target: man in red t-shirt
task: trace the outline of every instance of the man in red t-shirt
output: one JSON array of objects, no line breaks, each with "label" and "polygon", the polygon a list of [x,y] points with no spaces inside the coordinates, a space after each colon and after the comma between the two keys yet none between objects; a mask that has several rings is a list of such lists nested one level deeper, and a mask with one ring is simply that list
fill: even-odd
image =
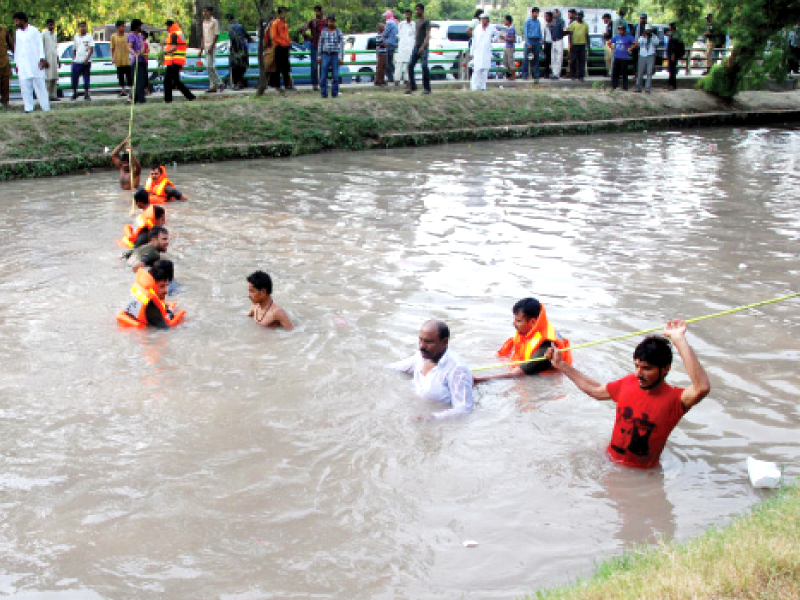
[{"label": "man in red t-shirt", "polygon": [[562,360],[557,349],[551,347],[545,355],[553,367],[562,372],[585,393],[598,400],[612,400],[617,403],[616,420],[607,452],[614,461],[627,466],[646,468],[657,466],[662,451],[670,434],[685,413],[702,400],[710,391],[709,378],[686,340],[687,324],[681,320],[672,320],[665,326],[664,335],[672,341],[684,364],[692,384],[685,389],[673,387],[664,381],[672,365],[672,351],[668,340],[660,336],[648,336],[636,348],[633,354],[635,373],[613,382],[602,384],[585,375]]}]

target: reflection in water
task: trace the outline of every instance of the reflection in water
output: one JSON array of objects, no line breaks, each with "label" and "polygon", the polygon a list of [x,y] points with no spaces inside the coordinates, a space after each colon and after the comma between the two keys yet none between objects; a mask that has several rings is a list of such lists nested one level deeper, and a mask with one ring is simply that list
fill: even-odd
[{"label": "reflection in water", "polygon": [[[480,387],[475,414],[452,422],[418,425],[413,417],[432,408],[414,397],[408,382],[382,366],[413,351],[419,326],[426,318],[443,318],[451,326],[453,348],[474,365],[495,363],[494,352],[511,332],[511,305],[522,296],[538,296],[558,329],[577,344],[779,295],[799,288],[796,254],[800,223],[797,131],[763,129],[570,137],[183,167],[170,172],[193,201],[167,210],[181,306],[189,312],[186,324],[171,332],[119,332],[114,321],[133,280],[114,253],[128,205],[110,173],[3,184],[0,230],[5,243],[0,279],[3,375],[0,382],[1,595],[45,591],[69,597],[249,598],[505,598],[589,572],[597,559],[659,536],[685,538],[755,502],[743,465],[748,454],[797,465],[799,333],[794,302],[694,325],[689,338],[712,378],[713,394],[686,416],[670,439],[658,473],[631,472],[610,464],[604,454],[615,416],[612,405],[591,401],[557,374]],[[272,274],[275,299],[299,326],[295,332],[263,331],[244,316],[249,306],[245,277],[258,267]],[[634,339],[576,352],[576,366],[601,381],[616,379],[630,371]],[[669,377],[675,386],[688,383],[678,364]],[[471,550],[461,546],[466,538],[481,543]]]}]

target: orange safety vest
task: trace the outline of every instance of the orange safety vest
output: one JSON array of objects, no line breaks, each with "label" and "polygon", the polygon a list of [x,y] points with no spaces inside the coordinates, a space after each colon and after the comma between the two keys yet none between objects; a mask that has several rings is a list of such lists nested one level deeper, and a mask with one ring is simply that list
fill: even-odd
[{"label": "orange safety vest", "polygon": [[165,189],[167,185],[175,186],[169,179],[165,168],[163,165],[159,167],[161,174],[161,178],[154,184],[151,177],[148,177],[145,185],[145,189],[149,195],[150,204],[164,204],[167,200]]},{"label": "orange safety vest", "polygon": [[174,34],[177,44],[165,43],[164,52],[164,64],[167,66],[173,65],[184,66],[186,63],[187,43],[182,31],[177,24],[173,24],[169,29],[169,34],[168,41],[172,40]]},{"label": "orange safety vest", "polygon": [[141,329],[147,328],[148,324],[145,312],[148,304],[153,301],[162,314],[166,323],[171,327],[178,325],[185,318],[185,311],[175,312],[177,302],[164,303],[155,292],[155,282],[147,269],[141,267],[136,273],[136,281],[131,290],[132,297],[126,308],[117,314],[117,322],[123,326]]},{"label": "orange safety vest", "polygon": [[560,336],[557,331],[548,321],[544,305],[542,305],[540,314],[530,332],[522,337],[518,332],[506,341],[498,352],[499,356],[510,357],[512,361],[526,361],[530,359],[541,345],[547,341],[551,342],[562,351],[561,358],[572,365],[572,358],[569,340]]},{"label": "orange safety vest", "polygon": [[124,230],[123,237],[118,240],[117,245],[123,248],[133,248],[140,232],[144,229],[151,229],[154,225],[155,220],[154,211],[154,207],[150,206],[138,215],[133,226],[129,225],[124,225]]}]

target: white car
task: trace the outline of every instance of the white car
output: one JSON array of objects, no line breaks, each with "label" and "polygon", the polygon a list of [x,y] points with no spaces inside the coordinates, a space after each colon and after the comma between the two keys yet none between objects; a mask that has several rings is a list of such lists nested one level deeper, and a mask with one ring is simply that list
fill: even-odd
[{"label": "white car", "polygon": [[375,53],[353,53],[353,51],[359,51],[376,50],[376,39],[377,33],[363,33],[359,34],[350,34],[345,36],[345,62],[349,67],[351,73],[355,74],[354,81],[358,83],[368,83],[373,81],[376,67],[377,57]]}]

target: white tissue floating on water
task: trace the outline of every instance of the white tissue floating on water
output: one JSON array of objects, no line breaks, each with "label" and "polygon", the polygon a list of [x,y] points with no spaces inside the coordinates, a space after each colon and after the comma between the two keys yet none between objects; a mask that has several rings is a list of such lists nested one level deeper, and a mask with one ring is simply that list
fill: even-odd
[{"label": "white tissue floating on water", "polygon": [[747,265],[744,263],[740,263],[739,265],[739,269],[743,270],[747,268]]},{"label": "white tissue floating on water", "polygon": [[476,547],[480,544],[476,541],[472,540],[467,540],[463,542],[463,546],[467,548],[471,548]]},{"label": "white tissue floating on water", "polygon": [[748,457],[746,462],[751,483],[755,488],[772,488],[776,487],[780,480],[782,475],[780,470],[776,463],[758,460],[752,457]]}]

